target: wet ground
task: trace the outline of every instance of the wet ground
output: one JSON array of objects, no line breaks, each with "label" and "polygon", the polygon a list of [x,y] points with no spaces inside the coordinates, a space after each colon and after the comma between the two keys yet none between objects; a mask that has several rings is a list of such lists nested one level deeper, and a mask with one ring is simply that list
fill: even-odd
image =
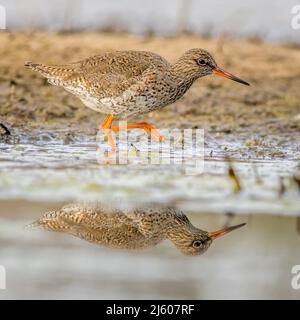
[{"label": "wet ground", "polygon": [[[147,136],[137,129],[128,136],[129,143],[122,146],[128,153],[118,154],[119,158],[107,158],[104,152],[108,147],[107,142],[95,136],[78,132],[71,135],[68,130],[50,131],[31,130],[31,132],[15,131],[6,144],[1,144],[0,165],[0,199],[22,199],[38,201],[67,201],[86,200],[114,202],[118,205],[127,206],[148,202],[174,204],[182,208],[198,212],[231,213],[260,213],[299,216],[300,201],[298,181],[299,177],[299,140],[275,145],[276,139],[270,136],[261,141],[247,140],[230,135],[225,138],[204,134],[204,143],[197,146],[194,135],[191,140],[178,138],[173,144],[162,143],[159,150],[159,144],[153,142],[150,151]],[[232,167],[239,185],[237,190],[235,181],[228,171]],[[142,138],[137,143],[137,137]]]}]

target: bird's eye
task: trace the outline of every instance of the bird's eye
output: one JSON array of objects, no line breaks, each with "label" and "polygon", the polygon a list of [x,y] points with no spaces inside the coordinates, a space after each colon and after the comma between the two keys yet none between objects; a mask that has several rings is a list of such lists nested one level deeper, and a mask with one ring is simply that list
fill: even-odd
[{"label": "bird's eye", "polygon": [[207,64],[205,63],[207,62],[203,59],[199,59],[198,62],[198,64],[203,65]]},{"label": "bird's eye", "polygon": [[192,245],[193,245],[194,248],[198,248],[202,245],[201,241],[197,240],[195,241],[194,241]]}]

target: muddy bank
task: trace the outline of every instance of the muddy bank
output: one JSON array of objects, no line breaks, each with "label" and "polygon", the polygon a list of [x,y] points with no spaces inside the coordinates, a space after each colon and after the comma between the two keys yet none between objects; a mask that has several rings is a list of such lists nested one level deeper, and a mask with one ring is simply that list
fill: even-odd
[{"label": "muddy bank", "polygon": [[[294,265],[298,264],[299,236],[296,232],[296,218],[267,216],[237,216],[232,218],[230,223],[248,222],[246,228],[216,241],[206,253],[199,257],[185,257],[168,241],[146,250],[121,251],[92,244],[68,235],[53,232],[24,230],[24,226],[39,218],[46,211],[60,208],[60,204],[1,201],[0,224],[1,228],[0,239],[1,246],[0,257],[1,262],[7,269],[7,290],[0,290],[0,299],[34,299],[67,299],[74,298],[131,299],[227,299],[231,298],[244,299],[299,299],[299,291],[293,289],[291,285],[292,275],[291,270]],[[191,214],[187,212],[189,219],[198,227],[205,229],[216,229],[225,222],[225,216]]]},{"label": "muddy bank", "polygon": [[24,61],[42,62],[46,64],[66,63],[109,50],[123,50],[127,49],[146,50],[157,52],[171,61],[175,61],[185,50],[194,47],[202,47],[212,52],[221,66],[249,81],[252,87],[244,87],[228,80],[210,76],[198,80],[182,99],[158,112],[143,116],[143,120],[147,120],[167,127],[201,127],[212,133],[217,132],[222,134],[255,132],[263,136],[273,133],[290,136],[299,134],[300,128],[299,116],[300,112],[300,61],[299,48],[290,46],[265,44],[258,41],[234,40],[228,38],[208,39],[187,35],[176,37],[168,37],[135,36],[124,34],[100,33],[56,33],[34,32],[21,33],[15,32],[1,32],[0,37],[0,121],[10,128],[69,128],[71,132],[79,128],[91,132],[96,131],[100,117],[93,111],[89,110],[75,97],[61,89],[50,85],[39,75],[23,67]]}]

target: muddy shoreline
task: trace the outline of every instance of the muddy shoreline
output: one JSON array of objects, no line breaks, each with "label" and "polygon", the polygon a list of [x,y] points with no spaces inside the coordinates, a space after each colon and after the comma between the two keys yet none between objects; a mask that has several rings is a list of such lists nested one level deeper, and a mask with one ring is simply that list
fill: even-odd
[{"label": "muddy shoreline", "polygon": [[0,37],[1,44],[0,51],[0,122],[11,128],[30,128],[51,129],[68,128],[72,131],[81,130],[96,131],[101,116],[83,106],[79,100],[62,89],[50,85],[39,75],[23,67],[26,60],[48,64],[64,63],[73,61],[109,50],[149,50],[159,53],[171,61],[175,61],[184,51],[193,47],[202,47],[212,52],[219,65],[240,76],[251,83],[251,87],[244,87],[230,81],[210,76],[198,80],[182,99],[160,111],[143,116],[142,120],[147,120],[164,127],[190,128],[200,127],[209,132],[219,132],[223,134],[244,132],[259,133],[262,137],[271,133],[292,136],[300,133],[300,63],[299,48],[286,45],[267,44],[252,40],[233,40],[229,38],[206,39],[189,35],[174,37],[135,36],[126,34],[104,33],[72,33],[68,34],[43,32],[1,32]]}]

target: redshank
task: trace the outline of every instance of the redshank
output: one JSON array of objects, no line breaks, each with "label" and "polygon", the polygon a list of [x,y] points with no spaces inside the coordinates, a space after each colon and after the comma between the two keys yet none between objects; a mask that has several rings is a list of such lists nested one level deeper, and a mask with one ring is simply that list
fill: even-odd
[{"label": "redshank", "polygon": [[245,225],[245,223],[225,228],[211,232],[204,231],[193,226],[185,214],[181,211],[173,207],[150,206],[136,209],[124,210],[119,210],[101,203],[76,203],[66,205],[59,210],[47,212],[37,221],[27,227],[40,227],[46,230],[64,232],[75,236],[90,242],[109,247],[128,249],[140,249],[154,246],[166,239],[170,240],[183,254],[190,255],[199,255],[205,252],[209,247],[213,240]]},{"label": "redshank", "polygon": [[68,64],[47,66],[42,64],[27,62],[25,66],[39,72],[48,79],[49,83],[62,87],[69,92],[80,98],[87,107],[106,115],[99,129],[104,132],[113,150],[115,149],[115,143],[110,134],[110,130],[115,131],[137,128],[143,129],[155,139],[159,141],[164,139],[151,124],[145,122],[139,123],[129,123],[125,126],[113,125],[113,120],[120,119],[127,119],[133,116],[144,114],[161,108],[174,102],[183,96],[193,83],[200,77],[213,74],[227,78],[248,86],[247,82],[218,67],[212,55],[203,49],[195,48],[184,53],[176,62],[172,64],[158,54],[144,51],[123,51],[107,52],[76,62]]}]

